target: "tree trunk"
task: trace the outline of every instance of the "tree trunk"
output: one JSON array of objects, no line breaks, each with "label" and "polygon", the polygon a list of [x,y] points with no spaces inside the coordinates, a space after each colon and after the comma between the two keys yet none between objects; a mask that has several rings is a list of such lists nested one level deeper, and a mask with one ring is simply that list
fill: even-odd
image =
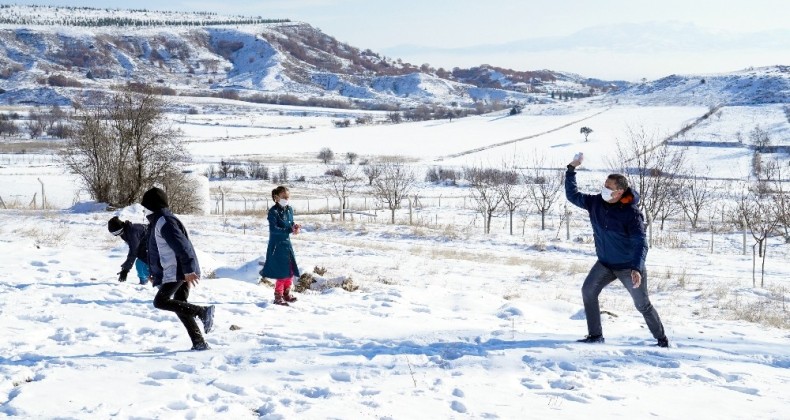
[{"label": "tree trunk", "polygon": [[757,287],[757,278],[755,273],[757,270],[757,258],[755,257],[755,253],[756,253],[754,249],[758,244],[754,244],[753,246],[752,244],[752,287]]},{"label": "tree trunk", "polygon": [[767,252],[767,248],[763,250],[762,260],[761,271],[761,288],[764,288],[764,273],[766,256]]},{"label": "tree trunk", "polygon": [[395,224],[395,208],[391,209],[391,223],[394,224]]},{"label": "tree trunk", "polygon": [[512,237],[513,233],[513,220],[514,210],[510,210],[510,234]]},{"label": "tree trunk", "polygon": [[546,211],[541,211],[541,230],[545,230],[545,221]]}]

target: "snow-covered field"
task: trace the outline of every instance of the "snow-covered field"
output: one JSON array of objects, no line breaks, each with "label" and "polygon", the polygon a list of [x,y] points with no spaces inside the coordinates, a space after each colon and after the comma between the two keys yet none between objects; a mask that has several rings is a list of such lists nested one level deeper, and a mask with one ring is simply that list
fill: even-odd
[{"label": "snow-covered field", "polygon": [[[765,288],[752,288],[752,255],[742,255],[741,235],[717,234],[711,254],[709,232],[689,233],[673,222],[648,255],[648,283],[652,301],[665,323],[672,348],[658,349],[622,286],[613,284],[602,293],[606,345],[576,344],[586,331],[579,288],[595,259],[590,227],[579,212],[574,217],[570,241],[555,222],[541,232],[534,217],[514,237],[507,234],[504,217],[496,217],[492,235],[482,235],[459,202],[426,210],[441,226],[394,224],[370,221],[332,222],[327,215],[304,216],[305,201],[293,200],[305,233],[293,239],[301,270],[326,267],[325,280],[352,279],[359,289],[351,293],[338,288],[305,292],[292,307],[271,306],[272,288],[257,284],[259,264],[268,237],[266,219],[242,215],[182,216],[206,272],[215,272],[192,291],[191,302],[217,305],[216,330],[206,336],[213,350],[195,353],[175,315],[152,308],[153,288],[115,281],[127,247],[105,229],[111,213],[67,208],[88,198],[50,155],[0,155],[0,198],[26,206],[44,182],[51,211],[0,209],[0,415],[28,418],[382,418],[690,418],[786,419],[790,370],[788,316],[784,302],[790,297],[788,246],[777,237],[769,240]],[[420,180],[426,167],[491,164],[543,154],[547,165],[563,167],[578,150],[587,154],[581,181],[594,187],[601,181],[615,140],[635,125],[668,136],[708,110],[701,107],[592,106],[565,109],[528,108],[519,116],[490,115],[449,121],[333,128],[333,115],[255,115],[248,107],[235,112],[174,116],[199,167],[225,159],[261,158],[274,171],[285,163],[308,181],[291,184],[294,196],[318,193],[316,179],[327,168],[314,158],[320,148],[331,147],[339,157],[349,151],[370,157],[397,155],[409,157]],[[687,140],[708,141],[762,122],[780,141],[788,134],[788,124],[775,117],[781,107],[725,108],[722,116],[687,133]],[[705,153],[694,153],[696,165],[708,164],[712,175],[726,178],[748,153],[737,148],[715,148],[722,154],[714,164]],[[434,186],[420,182],[420,195],[461,197],[466,188]],[[222,182],[239,190],[269,194],[271,183],[239,180]],[[139,205],[122,210],[121,217],[143,223]],[[594,129],[587,143],[578,132],[582,125]]]}]

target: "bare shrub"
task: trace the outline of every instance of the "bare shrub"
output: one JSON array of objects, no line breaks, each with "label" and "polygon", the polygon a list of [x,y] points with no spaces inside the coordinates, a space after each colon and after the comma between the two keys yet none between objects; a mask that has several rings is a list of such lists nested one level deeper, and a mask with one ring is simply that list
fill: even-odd
[{"label": "bare shrub", "polygon": [[328,164],[330,162],[334,159],[334,154],[332,150],[328,148],[322,148],[319,152],[317,156],[317,158],[323,162],[324,164]]},{"label": "bare shrub", "polygon": [[167,186],[177,195],[181,192],[176,184],[182,180],[177,163],[187,160],[188,155],[176,140],[180,132],[167,123],[163,109],[164,103],[153,94],[138,95],[130,91],[120,93],[100,107],[83,109],[78,116],[74,136],[61,156],[68,169],[79,177],[92,198],[115,206],[122,207],[138,202],[145,190],[156,184]]},{"label": "bare shrub", "polygon": [[373,181],[374,193],[375,196],[391,210],[391,223],[395,224],[395,211],[400,208],[402,202],[407,196],[415,182],[414,175],[404,164],[395,160],[386,160],[378,165],[380,169],[380,175]]},{"label": "bare shrub", "polygon": [[432,183],[436,184],[440,183],[450,185],[456,185],[458,180],[462,178],[461,172],[456,170],[446,169],[439,167],[434,167],[427,170],[425,180]]},{"label": "bare shrub", "polygon": [[469,194],[476,206],[476,210],[483,216],[484,224],[484,233],[489,234],[491,230],[491,222],[493,217],[503,200],[499,186],[503,181],[504,177],[501,170],[491,168],[475,167],[468,167],[464,169],[465,178],[470,182],[471,189]]},{"label": "bare shrub", "polygon": [[202,209],[200,205],[201,201],[198,198],[200,188],[200,184],[194,177],[190,177],[188,173],[185,173],[172,169],[162,177],[161,184],[167,194],[170,210],[175,213],[186,214],[199,213]]},{"label": "bare shrub", "polygon": [[312,274],[308,273],[303,273],[299,278],[294,286],[294,290],[297,292],[302,293],[306,290],[308,290],[311,288],[312,284],[316,282]]},{"label": "bare shrub", "polygon": [[655,133],[648,133],[643,127],[635,128],[629,128],[626,138],[617,140],[617,152],[615,160],[609,163],[612,169],[622,174],[630,174],[633,181],[631,187],[642,196],[638,206],[648,218],[648,224],[661,218],[663,227],[663,220],[671,214],[667,207],[676,205],[678,200],[674,196],[681,184],[681,175],[684,171],[685,161],[685,152],[681,149],[671,149],[664,143],[660,141]]},{"label": "bare shrub", "polygon": [[247,172],[248,176],[252,179],[263,180],[269,180],[269,168],[258,161],[248,161],[247,164]]}]

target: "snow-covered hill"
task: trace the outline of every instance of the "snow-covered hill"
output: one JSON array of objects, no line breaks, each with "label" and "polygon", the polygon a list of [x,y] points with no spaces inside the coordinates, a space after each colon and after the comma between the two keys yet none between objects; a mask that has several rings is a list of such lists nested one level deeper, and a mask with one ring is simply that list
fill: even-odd
[{"label": "snow-covered hill", "polygon": [[230,89],[243,99],[266,101],[263,95],[292,95],[302,100],[313,98],[317,103],[335,101],[335,105],[364,108],[388,106],[409,108],[424,103],[471,107],[477,102],[521,103],[551,101],[547,94],[549,90],[587,94],[591,90],[582,77],[574,78],[547,71],[532,73],[498,69],[492,82],[490,68],[477,68],[453,73],[427,66],[418,67],[342,43],[307,24],[278,19],[248,18],[196,13],[156,12],[129,10],[16,6],[0,7],[0,90],[0,102],[7,104],[28,103],[40,104],[67,103],[71,100],[90,101],[100,92],[128,83],[151,85],[167,94],[192,95],[215,95]]},{"label": "snow-covered hill", "polygon": [[258,102],[307,104],[334,107],[406,109],[425,104],[470,108],[478,104],[544,103],[609,92],[612,100],[655,105],[733,105],[787,102],[790,90],[790,72],[786,66],[744,70],[728,74],[671,76],[635,85],[626,82],[592,79],[576,74],[551,70],[521,71],[486,65],[450,71],[425,64],[417,66],[343,43],[308,24],[264,17],[225,16],[212,13],[199,13],[7,5],[0,8],[0,104],[65,104],[75,100],[90,102],[107,90],[128,83],[153,87],[168,95],[221,96]]},{"label": "snow-covered hill", "polygon": [[653,81],[633,85],[610,96],[613,100],[655,105],[728,105],[732,106],[790,102],[790,66],[778,66],[753,68],[731,73],[700,75],[673,75]]}]

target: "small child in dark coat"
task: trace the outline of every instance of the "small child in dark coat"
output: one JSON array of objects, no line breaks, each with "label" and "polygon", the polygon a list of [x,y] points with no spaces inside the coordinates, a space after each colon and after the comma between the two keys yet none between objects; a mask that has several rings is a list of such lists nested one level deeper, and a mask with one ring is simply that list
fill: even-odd
[{"label": "small child in dark coat", "polygon": [[108,220],[108,229],[111,234],[115,236],[119,236],[129,247],[127,257],[122,265],[119,274],[118,281],[122,282],[126,281],[128,273],[134,264],[140,284],[147,284],[150,272],[147,262],[147,226],[143,224],[138,224],[128,221],[122,221],[116,216]]},{"label": "small child in dark coat", "polygon": [[275,203],[268,211],[269,233],[269,238],[264,266],[260,273],[265,278],[276,279],[274,295],[274,304],[286,306],[298,299],[291,294],[292,280],[294,276],[299,277],[299,272],[290,238],[291,234],[297,235],[300,231],[301,225],[294,223],[293,216],[293,209],[288,205],[289,193],[288,187],[279,186],[272,191],[272,197]]}]

